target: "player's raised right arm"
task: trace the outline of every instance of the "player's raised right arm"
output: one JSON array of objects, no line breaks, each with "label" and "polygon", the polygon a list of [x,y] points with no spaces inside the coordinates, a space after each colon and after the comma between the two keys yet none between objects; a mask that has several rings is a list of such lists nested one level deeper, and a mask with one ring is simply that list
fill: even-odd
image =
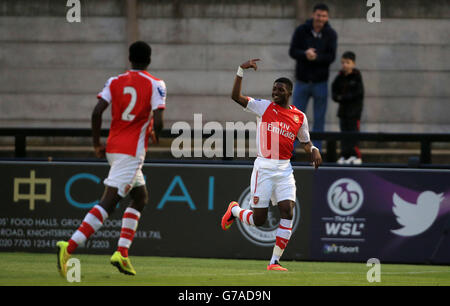
[{"label": "player's raised right arm", "polygon": [[231,96],[232,99],[243,107],[246,108],[248,103],[248,99],[247,97],[242,95],[241,92],[242,85],[243,71],[245,69],[253,68],[256,72],[257,68],[256,62],[260,60],[261,59],[252,59],[240,65],[237,73],[235,77],[234,83]]}]

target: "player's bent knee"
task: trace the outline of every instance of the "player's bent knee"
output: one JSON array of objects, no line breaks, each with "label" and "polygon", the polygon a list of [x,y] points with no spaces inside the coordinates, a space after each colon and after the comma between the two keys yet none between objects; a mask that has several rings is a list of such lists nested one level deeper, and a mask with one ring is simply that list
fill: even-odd
[{"label": "player's bent knee", "polygon": [[293,218],[293,209],[287,209],[285,210],[280,210],[280,218],[285,219],[292,220]]},{"label": "player's bent knee", "polygon": [[138,201],[133,201],[131,205],[129,206],[139,211],[140,212],[142,212],[144,208],[148,201],[144,199],[142,199]]},{"label": "player's bent knee", "polygon": [[292,211],[288,213],[280,213],[280,218],[283,219],[291,220],[293,219],[293,215]]},{"label": "player's bent knee", "polygon": [[293,218],[293,214],[294,210],[295,202],[288,200],[287,201],[283,201],[278,204],[279,209],[280,213],[280,218],[285,219],[292,220]]},{"label": "player's bent knee", "polygon": [[263,226],[266,221],[268,212],[268,208],[253,208],[253,213],[254,211],[253,218],[253,222],[255,226]]},{"label": "player's bent knee", "polygon": [[254,222],[255,226],[260,226],[264,225],[265,221],[266,223],[266,218],[260,217],[258,218],[254,218]]}]

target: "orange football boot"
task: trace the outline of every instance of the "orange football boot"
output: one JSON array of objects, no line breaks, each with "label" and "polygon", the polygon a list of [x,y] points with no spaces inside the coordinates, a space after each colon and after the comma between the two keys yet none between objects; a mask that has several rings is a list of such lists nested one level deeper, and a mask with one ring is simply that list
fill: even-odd
[{"label": "orange football boot", "polygon": [[267,270],[276,271],[288,271],[288,269],[284,268],[277,262],[274,263],[276,264],[271,264],[267,266]]},{"label": "orange football boot", "polygon": [[223,230],[228,230],[234,222],[235,218],[232,213],[232,208],[239,205],[237,202],[233,201],[229,204],[229,205],[227,210],[223,216],[221,222],[221,226]]}]

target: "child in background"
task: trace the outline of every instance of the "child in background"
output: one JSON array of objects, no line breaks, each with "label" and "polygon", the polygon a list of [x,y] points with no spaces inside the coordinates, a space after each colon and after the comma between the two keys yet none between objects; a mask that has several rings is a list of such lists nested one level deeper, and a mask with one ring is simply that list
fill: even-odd
[{"label": "child in background", "polygon": [[[363,107],[364,89],[361,73],[355,66],[356,54],[350,51],[346,51],[342,56],[341,61],[341,69],[332,84],[332,99],[339,104],[337,116],[339,117],[340,128],[342,132],[359,132],[361,115]],[[337,163],[342,164],[362,164],[361,154],[358,145],[358,141],[353,139],[341,140],[341,156]]]}]

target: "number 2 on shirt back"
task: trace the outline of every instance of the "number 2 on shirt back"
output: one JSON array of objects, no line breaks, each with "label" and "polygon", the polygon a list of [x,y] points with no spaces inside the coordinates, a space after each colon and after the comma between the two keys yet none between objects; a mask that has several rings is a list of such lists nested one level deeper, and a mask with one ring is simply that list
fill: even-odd
[{"label": "number 2 on shirt back", "polygon": [[129,113],[133,110],[133,109],[136,103],[137,98],[137,94],[135,88],[128,86],[126,87],[124,87],[123,93],[124,95],[129,94],[131,95],[131,99],[129,104],[122,114],[122,120],[127,121],[132,121],[135,117],[136,116]]}]

